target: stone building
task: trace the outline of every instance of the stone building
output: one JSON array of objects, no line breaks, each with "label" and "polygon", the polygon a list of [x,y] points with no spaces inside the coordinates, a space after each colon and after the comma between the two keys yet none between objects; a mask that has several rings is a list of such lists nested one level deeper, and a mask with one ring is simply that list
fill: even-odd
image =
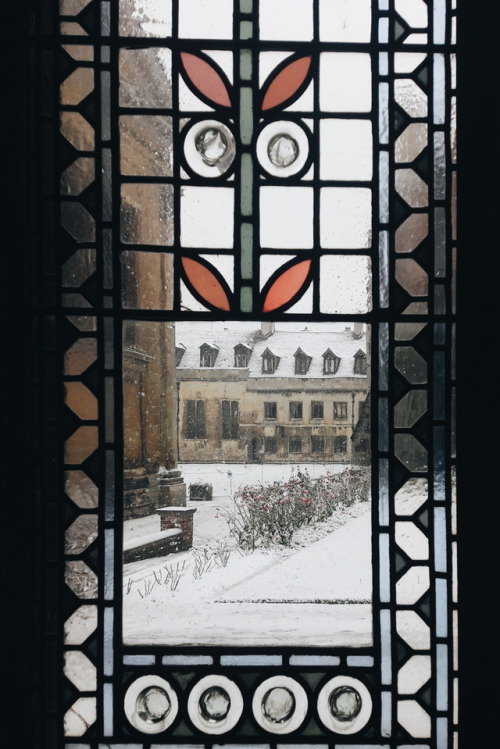
[{"label": "stone building", "polygon": [[[293,332],[276,330],[273,323],[262,323],[261,328],[237,330],[234,323],[225,330],[208,330],[191,323],[176,323],[177,384],[179,400],[178,454],[181,462],[366,462],[369,458],[369,386],[370,380],[367,335],[360,323],[339,331],[298,329]],[[353,440],[355,430],[360,439]]]}]

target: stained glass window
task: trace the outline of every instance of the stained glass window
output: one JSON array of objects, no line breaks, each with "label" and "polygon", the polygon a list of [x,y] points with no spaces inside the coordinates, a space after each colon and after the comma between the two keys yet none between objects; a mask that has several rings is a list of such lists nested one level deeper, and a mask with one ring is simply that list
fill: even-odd
[{"label": "stained glass window", "polygon": [[32,237],[36,237],[32,291],[39,452],[35,456],[43,530],[40,607],[45,619],[39,684],[44,694],[38,725],[39,745],[80,749],[214,745],[286,746],[458,747],[458,540],[455,433],[456,197],[456,3],[451,0],[142,0],[40,1],[32,38],[36,179]]}]

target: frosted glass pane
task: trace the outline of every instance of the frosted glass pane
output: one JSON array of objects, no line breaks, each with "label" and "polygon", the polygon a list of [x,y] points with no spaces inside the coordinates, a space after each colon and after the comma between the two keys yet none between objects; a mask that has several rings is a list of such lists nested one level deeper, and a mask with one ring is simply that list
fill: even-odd
[{"label": "frosted glass pane", "polygon": [[120,167],[122,175],[161,176],[172,176],[172,145],[172,121],[171,117],[151,115],[125,115],[119,118],[120,130]]},{"label": "frosted glass pane", "polygon": [[227,39],[232,38],[233,30],[233,0],[182,0],[179,4],[179,37],[192,38]]},{"label": "frosted glass pane", "polygon": [[371,179],[373,170],[372,163],[372,123],[366,120],[342,119],[325,119],[320,122],[320,179],[365,181]]},{"label": "frosted glass pane", "polygon": [[119,34],[123,36],[146,37],[167,37],[172,35],[172,4],[163,0],[141,0],[139,4],[136,0],[120,0],[119,9]]},{"label": "frosted glass pane", "polygon": [[342,42],[369,42],[371,35],[371,0],[320,0],[319,9],[319,32],[321,41]]},{"label": "frosted glass pane", "polygon": [[303,249],[313,249],[313,189],[304,187],[262,187],[260,191],[260,240],[262,248]]},{"label": "frosted glass pane", "polygon": [[325,111],[334,112],[367,112],[371,110],[372,101],[371,86],[371,64],[370,55],[363,53],[333,52],[321,53],[320,60],[320,108]]},{"label": "frosted glass pane", "polygon": [[325,187],[320,190],[320,243],[323,248],[338,249],[358,249],[370,247],[372,236],[372,198],[371,191],[366,188]]},{"label": "frosted glass pane", "polygon": [[323,313],[363,313],[371,310],[371,259],[365,256],[355,256],[335,255],[322,257],[320,261],[320,308]]},{"label": "frosted glass pane", "polygon": [[184,187],[181,196],[181,244],[185,247],[228,248],[233,247],[233,230],[234,192],[233,188],[191,187]]},{"label": "frosted glass pane", "polygon": [[173,245],[173,186],[168,184],[147,184],[137,183],[122,185],[121,196],[121,220],[120,235],[123,242],[129,244],[160,245]]},{"label": "frosted glass pane", "polygon": [[261,39],[274,41],[279,40],[295,40],[308,41],[313,38],[313,0],[259,0],[259,35]]},{"label": "frosted glass pane", "polygon": [[[119,60],[119,77],[120,81],[119,94],[119,104],[124,107],[167,108],[172,107],[171,88],[171,50],[164,48],[148,48],[144,49],[124,49],[120,51]],[[158,81],[162,81],[162,85],[158,85]]]}]

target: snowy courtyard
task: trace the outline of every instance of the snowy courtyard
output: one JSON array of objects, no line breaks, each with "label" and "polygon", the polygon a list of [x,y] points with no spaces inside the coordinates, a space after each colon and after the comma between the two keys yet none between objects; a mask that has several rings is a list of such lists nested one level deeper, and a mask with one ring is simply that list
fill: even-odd
[{"label": "snowy courtyard", "polygon": [[[288,479],[297,465],[181,464],[180,468],[187,485],[201,481],[214,483],[213,501],[188,501],[188,507],[195,508],[193,546],[190,550],[124,565],[123,587],[124,642],[129,645],[156,644],[175,646],[271,646],[275,645],[332,647],[337,646],[368,646],[372,644],[372,619],[371,502],[359,502],[340,507],[328,519],[299,528],[288,546],[276,544],[251,550],[240,549],[231,535],[224,515],[234,509],[233,495],[241,486],[265,484]],[[124,542],[158,532],[160,521],[157,514],[124,522]],[[311,478],[344,470],[344,465],[307,464]]]}]

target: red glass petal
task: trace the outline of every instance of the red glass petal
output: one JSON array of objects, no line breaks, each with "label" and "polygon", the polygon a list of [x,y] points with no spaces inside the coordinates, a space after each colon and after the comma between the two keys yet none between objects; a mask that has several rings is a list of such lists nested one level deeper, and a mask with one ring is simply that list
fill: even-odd
[{"label": "red glass petal", "polygon": [[183,52],[180,56],[187,76],[196,89],[214,104],[226,107],[230,107],[231,103],[228,90],[223,80],[215,68],[207,61],[191,53]]},{"label": "red glass petal", "polygon": [[311,64],[312,58],[309,56],[297,59],[281,70],[271,82],[265,94],[262,105],[262,110],[267,110],[282,104],[293,96],[304,82],[308,74]]},{"label": "red glass petal", "polygon": [[286,270],[274,281],[267,293],[262,308],[262,312],[269,312],[277,309],[281,307],[291,300],[303,287],[307,279],[311,265],[312,260],[305,260],[299,262]]},{"label": "red glass petal", "polygon": [[226,293],[223,287],[212,271],[204,265],[190,258],[182,257],[182,262],[183,268],[187,278],[192,287],[202,299],[215,308],[226,311],[230,311],[230,304]]}]

